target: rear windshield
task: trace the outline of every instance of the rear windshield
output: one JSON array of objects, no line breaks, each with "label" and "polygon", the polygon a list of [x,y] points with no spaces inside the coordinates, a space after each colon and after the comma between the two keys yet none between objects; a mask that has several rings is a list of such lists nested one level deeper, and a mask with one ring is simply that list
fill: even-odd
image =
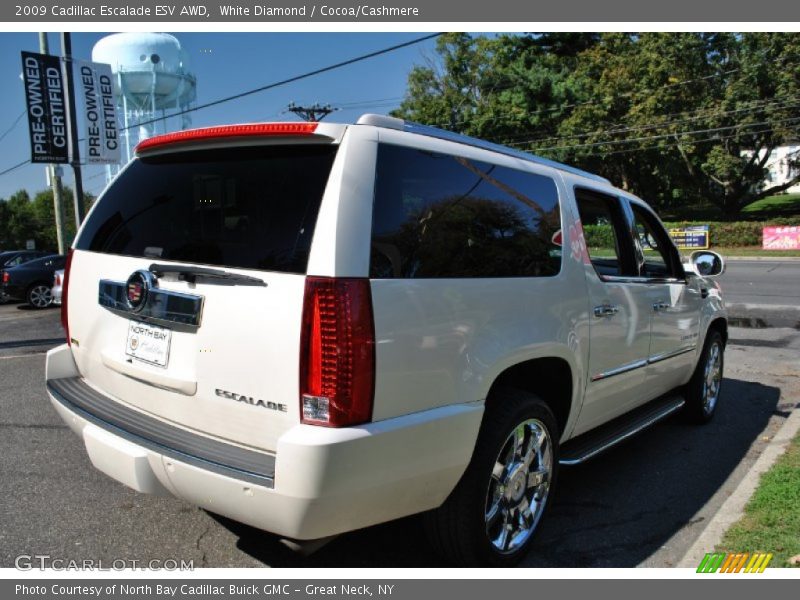
[{"label": "rear windshield", "polygon": [[277,146],[266,146],[193,151],[136,159],[120,176],[103,196],[89,217],[76,245],[77,249],[120,255],[223,266],[305,274],[317,214],[337,147],[328,145]]}]

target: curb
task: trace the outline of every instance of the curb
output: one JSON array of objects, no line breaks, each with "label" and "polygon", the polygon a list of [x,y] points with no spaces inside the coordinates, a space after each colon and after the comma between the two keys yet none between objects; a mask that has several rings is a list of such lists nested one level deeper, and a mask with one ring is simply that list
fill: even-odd
[{"label": "curb", "polygon": [[787,262],[800,262],[800,257],[776,256],[730,256],[722,255],[725,261],[728,262],[745,261],[743,262],[752,261]]},{"label": "curb", "polygon": [[722,505],[699,536],[676,566],[696,569],[707,552],[713,552],[731,526],[740,520],[744,513],[744,509],[760,483],[761,476],[769,469],[786,450],[789,444],[800,429],[800,404],[797,403],[787,419],[742,479],[740,483],[730,496]]}]

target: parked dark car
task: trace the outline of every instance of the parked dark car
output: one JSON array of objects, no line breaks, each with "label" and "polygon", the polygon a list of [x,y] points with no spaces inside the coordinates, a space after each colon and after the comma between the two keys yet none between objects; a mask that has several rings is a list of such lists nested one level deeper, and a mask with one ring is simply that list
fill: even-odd
[{"label": "parked dark car", "polygon": [[4,268],[0,273],[0,295],[6,298],[23,300],[35,308],[45,308],[52,303],[52,288],[55,270],[64,268],[66,257],[62,255],[52,255],[26,262],[10,268]]},{"label": "parked dark car", "polygon": [[53,252],[37,250],[7,250],[0,253],[0,269],[15,267],[26,262],[54,254]]}]

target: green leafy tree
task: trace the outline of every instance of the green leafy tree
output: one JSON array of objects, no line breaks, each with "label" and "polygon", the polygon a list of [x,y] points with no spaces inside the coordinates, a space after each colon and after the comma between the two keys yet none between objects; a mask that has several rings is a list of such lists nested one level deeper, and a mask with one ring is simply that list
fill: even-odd
[{"label": "green leafy tree", "polygon": [[31,239],[35,229],[34,218],[29,195],[25,190],[20,190],[12,195],[9,199],[3,201],[5,217],[0,223],[0,237],[3,241],[3,249],[25,248],[26,240]]},{"label": "green leafy tree", "polygon": [[[37,193],[32,201],[27,191],[21,190],[12,195],[7,201],[0,199],[0,249],[14,249],[25,248],[28,240],[33,240],[37,249],[57,251],[57,237],[55,224],[53,194],[50,188]],[[73,191],[65,186],[63,193],[65,228],[66,232],[65,245],[70,246],[76,233],[74,214]],[[90,195],[84,193],[84,205],[87,211],[95,199]]]},{"label": "green leafy tree", "polygon": [[[800,181],[800,176],[779,185],[767,181],[768,160],[774,148],[798,139],[800,93],[800,36],[796,33],[617,33],[599,34],[557,33],[485,38],[452,33],[441,37],[436,48],[440,59],[416,68],[410,73],[406,97],[395,115],[507,144],[597,172],[661,208],[678,209],[699,203],[711,203],[727,218],[735,218],[744,207],[767,195],[778,193]],[[800,174],[800,155],[789,160]]]}]

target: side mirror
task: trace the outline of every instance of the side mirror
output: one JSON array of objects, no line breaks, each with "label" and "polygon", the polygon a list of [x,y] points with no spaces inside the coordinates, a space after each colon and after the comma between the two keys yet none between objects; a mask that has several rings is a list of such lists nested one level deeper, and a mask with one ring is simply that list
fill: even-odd
[{"label": "side mirror", "polygon": [[725,270],[725,263],[723,258],[718,253],[706,250],[692,252],[690,259],[690,265],[693,271],[699,275],[705,277],[715,277],[721,275]]}]

